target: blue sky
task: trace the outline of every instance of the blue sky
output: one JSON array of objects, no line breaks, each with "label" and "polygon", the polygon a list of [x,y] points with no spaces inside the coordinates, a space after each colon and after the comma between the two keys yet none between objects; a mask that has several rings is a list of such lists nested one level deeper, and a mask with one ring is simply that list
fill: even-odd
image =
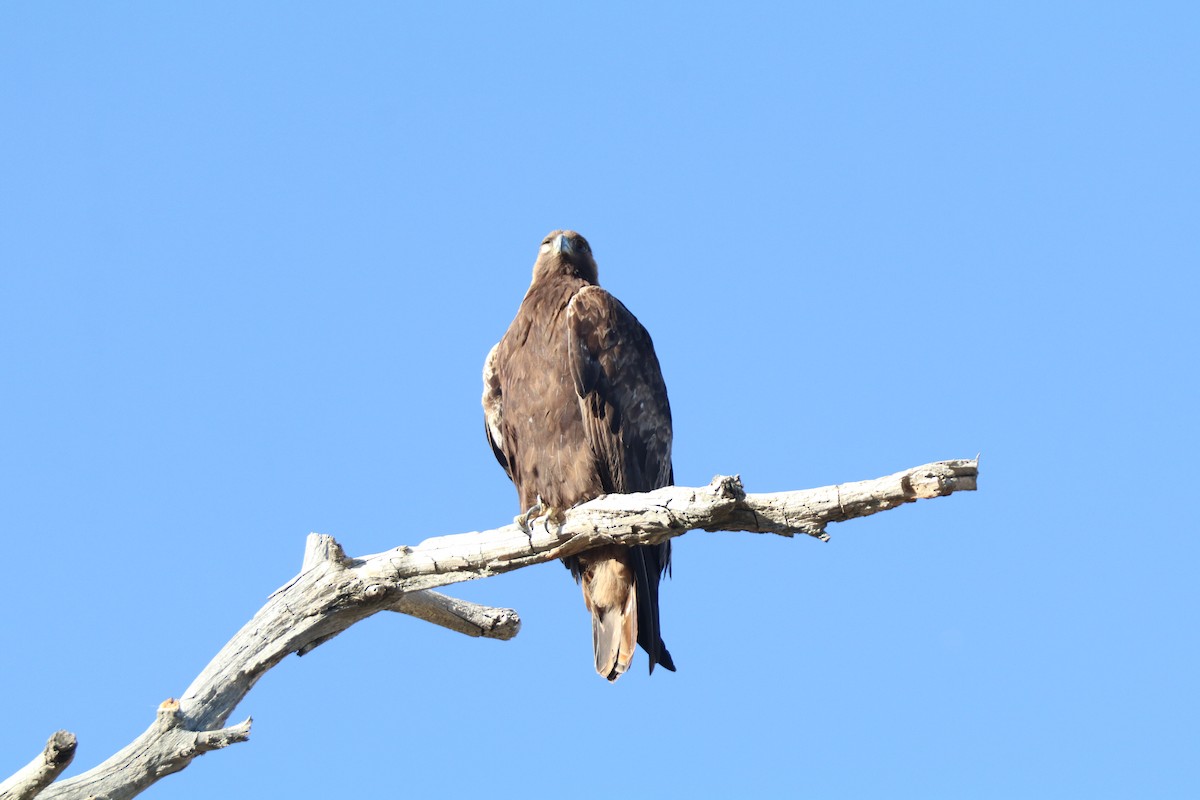
[{"label": "blue sky", "polygon": [[8,565],[0,589],[0,776],[25,763],[58,727],[80,736],[75,775],[140,733],[299,564],[308,531],[335,534],[352,555],[504,523],[517,511],[515,494],[484,443],[479,403],[481,362],[517,310],[541,236],[559,226],[581,230],[594,246],[602,280],[652,331],[672,398],[678,483],[740,472],[750,492],[792,489],[874,477],[928,461],[982,454],[981,489],[831,528],[832,542],[693,532],[676,543],[674,579],[663,588],[663,632],[680,672],[646,677],[643,658],[613,687],[592,673],[588,616],[566,571],[553,564],[450,589],[463,598],[519,609],[525,626],[513,642],[475,641],[399,615],[378,616],[266,675],[233,716],[255,716],[251,741],[207,756],[149,790],[157,798],[278,795],[603,796],[1195,797],[1198,655],[1194,477],[1197,335],[1193,312],[1200,212],[1197,11],[1189,4],[860,4],[640,5],[158,4],[4,4],[0,9],[0,407],[0,522]]}]

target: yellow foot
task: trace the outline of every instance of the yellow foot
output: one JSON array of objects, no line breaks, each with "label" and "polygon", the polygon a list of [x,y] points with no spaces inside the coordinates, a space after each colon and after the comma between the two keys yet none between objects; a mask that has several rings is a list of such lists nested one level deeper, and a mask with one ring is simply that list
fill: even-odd
[{"label": "yellow foot", "polygon": [[542,519],[545,531],[549,533],[549,526],[552,522],[560,525],[564,518],[564,514],[562,510],[545,505],[539,496],[535,504],[522,514],[514,516],[514,523],[527,535],[531,533],[534,520]]},{"label": "yellow foot", "polygon": [[513,521],[525,534],[529,534],[532,528],[531,521],[541,515],[544,507],[539,497],[538,500],[528,509],[523,513],[516,516]]}]

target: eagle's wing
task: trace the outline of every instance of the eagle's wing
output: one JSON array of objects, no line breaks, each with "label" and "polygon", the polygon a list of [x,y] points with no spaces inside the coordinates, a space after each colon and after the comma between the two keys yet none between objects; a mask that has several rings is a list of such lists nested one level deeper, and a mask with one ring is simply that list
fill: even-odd
[{"label": "eagle's wing", "polygon": [[[649,333],[617,299],[598,286],[589,285],[576,292],[567,308],[568,358],[587,438],[595,457],[604,492],[642,492],[669,485],[673,480],[671,460],[672,426],[665,384]],[[651,672],[657,662],[674,671],[673,661],[659,634],[658,587],[662,573],[669,567],[670,543],[630,548],[629,555],[636,591],[636,639],[648,653]],[[597,647],[598,670],[601,652]]]},{"label": "eagle's wing", "polygon": [[639,321],[614,297],[598,286],[589,285],[574,294],[567,308],[568,357],[588,441],[596,454],[605,492],[646,492],[670,484],[672,431],[670,410],[665,385],[649,334]]},{"label": "eagle's wing", "polygon": [[505,441],[503,419],[503,400],[497,362],[501,344],[497,343],[489,352],[484,364],[483,375],[484,387],[482,401],[485,417],[485,431],[490,446],[498,461],[512,480],[512,471],[505,450]]}]

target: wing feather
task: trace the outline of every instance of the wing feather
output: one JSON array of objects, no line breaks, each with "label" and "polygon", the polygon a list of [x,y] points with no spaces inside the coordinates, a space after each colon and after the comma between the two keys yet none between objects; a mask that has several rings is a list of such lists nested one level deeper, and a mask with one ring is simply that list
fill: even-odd
[{"label": "wing feather", "polygon": [[671,477],[671,451],[672,433],[670,409],[665,385],[649,333],[619,301],[599,286],[589,285],[574,294],[568,307],[568,355],[587,438],[600,463],[606,492],[644,492],[669,484]]},{"label": "wing feather", "polygon": [[512,471],[505,449],[505,440],[503,418],[503,399],[498,367],[498,354],[501,346],[498,342],[489,352],[485,360],[483,375],[484,388],[482,402],[485,415],[485,432],[490,446],[499,463],[512,480]]},{"label": "wing feather", "polygon": [[[576,292],[567,307],[568,357],[587,439],[595,456],[605,493],[647,491],[673,483],[671,458],[672,430],[670,407],[661,370],[648,332],[625,306],[599,286],[589,285]],[[656,663],[673,671],[675,666],[659,633],[658,588],[661,575],[670,568],[670,542],[659,545],[631,547],[636,590],[637,639],[649,656],[651,672]]]}]

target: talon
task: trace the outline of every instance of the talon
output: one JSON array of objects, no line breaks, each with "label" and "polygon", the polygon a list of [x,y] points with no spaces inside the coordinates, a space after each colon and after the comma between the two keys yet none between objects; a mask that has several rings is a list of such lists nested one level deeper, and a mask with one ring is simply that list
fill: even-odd
[{"label": "talon", "polygon": [[548,534],[552,533],[549,526],[552,522],[560,527],[565,517],[563,510],[552,508],[546,508],[542,518],[544,531]]},{"label": "talon", "polygon": [[514,523],[527,535],[531,533],[532,526],[531,521],[542,514],[544,507],[539,497],[532,506],[523,513],[514,517]]}]

